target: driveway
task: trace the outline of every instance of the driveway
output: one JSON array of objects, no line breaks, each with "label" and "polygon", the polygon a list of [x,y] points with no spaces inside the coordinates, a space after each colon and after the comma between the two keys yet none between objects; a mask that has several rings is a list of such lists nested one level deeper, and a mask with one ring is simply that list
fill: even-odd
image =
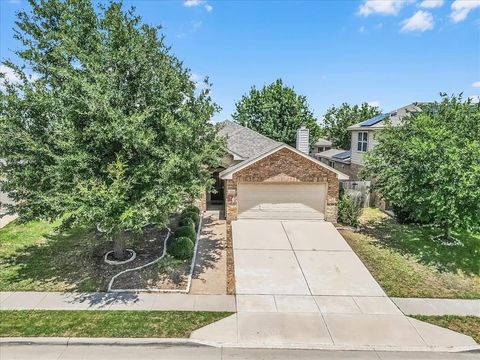
[{"label": "driveway", "polygon": [[387,296],[343,238],[331,223],[323,221],[293,220],[289,221],[262,220],[242,220],[232,223],[236,285],[236,294],[241,295],[291,295],[314,296]]}]

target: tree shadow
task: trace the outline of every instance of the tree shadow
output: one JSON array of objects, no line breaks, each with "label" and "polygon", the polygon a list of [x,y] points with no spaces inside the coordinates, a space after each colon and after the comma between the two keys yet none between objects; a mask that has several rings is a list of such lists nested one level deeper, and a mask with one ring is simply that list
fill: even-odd
[{"label": "tree shadow", "polygon": [[218,230],[220,220],[216,219],[212,216],[204,218],[202,230],[202,235],[197,248],[197,257],[194,266],[193,278],[198,278],[210,269],[218,269],[219,263],[225,255],[224,253],[226,248],[225,235],[226,234]]},{"label": "tree shadow", "polygon": [[377,240],[376,244],[385,248],[392,249],[402,254],[414,257],[422,264],[432,266],[442,272],[451,272],[455,273],[462,272],[468,275],[480,276],[480,234],[475,234],[457,231],[452,233],[461,241],[461,244],[447,245],[436,240],[434,238],[442,233],[441,229],[435,228],[430,226],[410,224],[399,224],[393,219],[389,217],[385,217],[380,219],[371,219],[363,223],[360,232],[372,236]]}]

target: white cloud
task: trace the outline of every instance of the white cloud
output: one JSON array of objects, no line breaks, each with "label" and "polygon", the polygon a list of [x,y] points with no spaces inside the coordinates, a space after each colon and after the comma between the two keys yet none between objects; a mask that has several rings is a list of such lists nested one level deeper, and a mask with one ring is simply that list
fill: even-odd
[{"label": "white cloud", "polygon": [[20,81],[20,79],[10,67],[6,67],[8,66],[2,64],[0,67],[0,73],[3,73],[5,77],[6,80],[11,83],[15,83]]},{"label": "white cloud", "polygon": [[367,0],[362,4],[361,4],[359,9],[358,14],[362,16],[368,16],[372,14],[377,14],[375,13],[386,15],[397,15],[401,8],[406,4],[410,2],[410,0]]},{"label": "white cloud", "polygon": [[472,87],[476,88],[480,88],[480,81],[475,81],[477,82],[472,83]]},{"label": "white cloud", "polygon": [[450,15],[452,21],[456,23],[465,20],[469,13],[474,9],[478,7],[480,7],[480,0],[456,0],[452,3],[451,7],[452,11]]},{"label": "white cloud", "polygon": [[209,4],[206,0],[184,0],[183,5],[187,7],[194,7],[203,6],[207,12],[211,12],[213,10],[213,6]]},{"label": "white cloud", "polygon": [[373,107],[378,107],[378,108],[380,107],[380,103],[379,100],[375,100],[367,102],[367,104]]},{"label": "white cloud", "polygon": [[419,10],[411,17],[407,19],[402,22],[403,26],[402,25],[401,31],[405,32],[412,31],[419,31],[423,32],[424,31],[433,29],[434,23],[433,17],[431,13],[421,10]]},{"label": "white cloud", "polygon": [[419,5],[420,7],[425,8],[437,8],[442,6],[444,2],[444,0],[423,0]]},{"label": "white cloud", "polygon": [[13,4],[17,4],[21,3],[21,0],[9,0],[8,3]]}]

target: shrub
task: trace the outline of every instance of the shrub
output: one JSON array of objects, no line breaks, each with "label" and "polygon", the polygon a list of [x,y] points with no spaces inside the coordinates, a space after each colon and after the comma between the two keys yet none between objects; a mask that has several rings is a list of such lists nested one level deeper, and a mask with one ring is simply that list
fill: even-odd
[{"label": "shrub", "polygon": [[194,220],[190,217],[184,217],[180,219],[180,224],[183,228],[183,226],[191,226],[194,231],[196,230],[196,226]]},{"label": "shrub", "polygon": [[344,193],[340,199],[338,205],[338,221],[343,224],[354,227],[358,227],[359,220],[362,210],[362,201],[361,196],[354,196],[348,193]]},{"label": "shrub", "polygon": [[193,255],[194,249],[194,243],[187,237],[176,237],[171,243],[168,248],[168,253],[177,259],[186,260],[190,259]]},{"label": "shrub", "polygon": [[194,221],[195,225],[195,229],[198,228],[199,222],[200,219],[198,214],[194,212],[186,212],[182,214],[181,218],[182,220],[188,218],[192,219]]},{"label": "shrub", "polygon": [[196,239],[196,234],[194,229],[189,225],[190,226],[183,226],[179,227],[175,233],[175,238],[186,237],[190,239],[193,243]]},{"label": "shrub", "polygon": [[193,205],[191,205],[187,206],[184,210],[183,208],[182,214],[189,212],[195,212],[198,216],[200,213],[200,209],[197,207]]}]

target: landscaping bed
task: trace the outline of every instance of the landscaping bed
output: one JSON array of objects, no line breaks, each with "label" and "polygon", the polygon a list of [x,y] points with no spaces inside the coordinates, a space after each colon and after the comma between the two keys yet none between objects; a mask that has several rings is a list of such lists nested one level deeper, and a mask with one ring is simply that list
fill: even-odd
[{"label": "landscaping bed", "polygon": [[459,316],[446,315],[442,316],[412,316],[419,320],[423,321],[459,332],[472,337],[476,342],[480,344],[480,317],[470,316]]},{"label": "landscaping bed", "polygon": [[232,314],[227,312],[199,312],[177,311],[74,311],[23,310],[21,311],[0,311],[0,337],[133,337],[184,338],[189,337],[193,331]]},{"label": "landscaping bed", "polygon": [[[0,230],[0,288],[4,291],[80,291],[84,292],[105,291],[111,278],[122,271],[142,266],[159,258],[163,253],[165,239],[168,233],[167,229],[160,229],[153,225],[146,226],[143,234],[130,236],[126,247],[135,250],[137,256],[134,261],[120,265],[110,265],[104,262],[105,253],[112,249],[112,243],[104,239],[102,234],[94,229],[76,228],[62,234],[56,233],[54,229],[59,224],[37,221],[21,224],[15,221]],[[171,256],[167,256],[159,262],[140,271],[126,272],[115,281],[115,288],[136,289],[154,288],[179,289],[185,288],[190,268],[191,253],[189,259],[176,259]],[[172,216],[169,226],[174,232],[179,226],[180,216]]]},{"label": "landscaping bed", "polygon": [[346,240],[389,296],[400,297],[458,298],[473,299],[480,299],[480,264],[478,260],[480,256],[480,234],[475,234],[464,232],[454,232],[455,236],[461,241],[462,245],[447,246],[433,240],[434,236],[441,231],[430,227],[410,224],[404,225],[399,224],[393,219],[379,210],[370,208],[364,210],[360,220],[360,227],[358,231],[351,229],[343,229],[339,230]]}]

